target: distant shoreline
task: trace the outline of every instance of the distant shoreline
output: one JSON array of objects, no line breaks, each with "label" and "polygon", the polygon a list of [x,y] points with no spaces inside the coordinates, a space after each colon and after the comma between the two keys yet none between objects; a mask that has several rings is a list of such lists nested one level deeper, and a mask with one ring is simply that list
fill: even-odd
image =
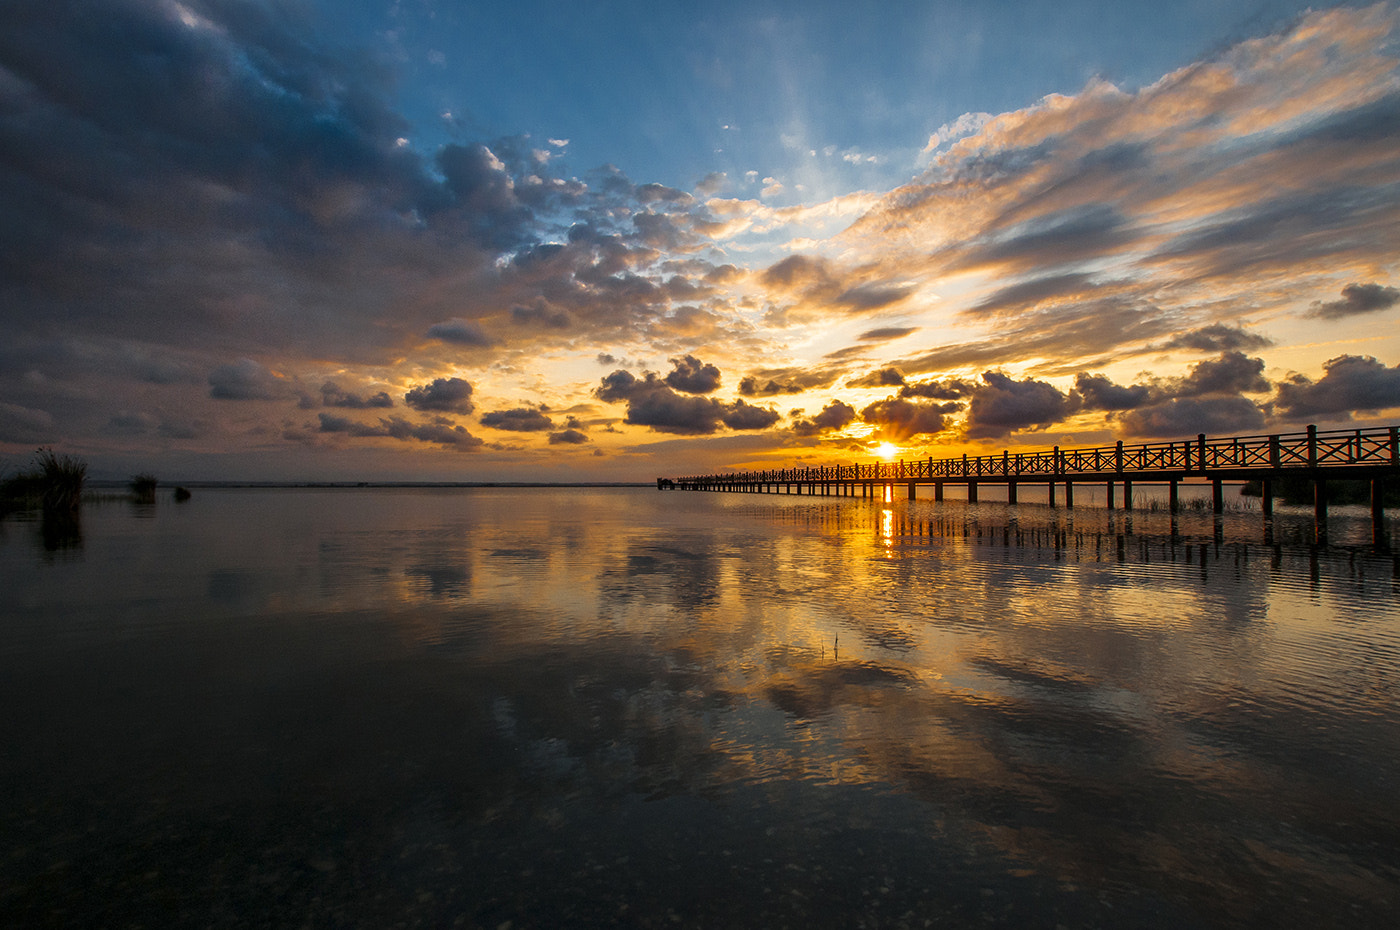
[{"label": "distant shoreline", "polygon": [[[489,482],[349,481],[209,481],[161,480],[160,488],[184,487],[191,489],[448,489],[475,488],[647,488],[656,486],[654,482],[517,482],[495,481]],[[103,489],[127,488],[128,482],[111,479],[101,479],[87,481],[88,488]]]}]

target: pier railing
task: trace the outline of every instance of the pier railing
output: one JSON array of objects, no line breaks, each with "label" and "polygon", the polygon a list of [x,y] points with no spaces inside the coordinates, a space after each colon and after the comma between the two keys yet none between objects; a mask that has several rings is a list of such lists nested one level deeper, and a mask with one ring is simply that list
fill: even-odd
[{"label": "pier railing", "polygon": [[950,458],[810,466],[692,476],[672,480],[676,487],[705,488],[720,485],[849,482],[885,482],[1052,480],[1060,476],[1169,475],[1212,477],[1224,473],[1333,469],[1346,466],[1367,471],[1400,470],[1400,427],[1321,431],[1311,426],[1305,432],[1210,439],[1202,434],[1193,439],[1170,442],[1068,449],[1054,449]]}]

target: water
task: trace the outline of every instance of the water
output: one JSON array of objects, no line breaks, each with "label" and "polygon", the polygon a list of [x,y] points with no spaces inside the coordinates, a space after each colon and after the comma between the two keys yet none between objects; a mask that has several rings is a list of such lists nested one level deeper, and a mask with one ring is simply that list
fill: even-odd
[{"label": "water", "polygon": [[0,918],[9,926],[950,927],[1389,926],[1400,900],[1400,575],[1394,555],[1374,546],[1365,512],[1337,509],[1321,547],[1306,511],[1181,515],[1002,504],[606,490],[365,490],[200,490],[188,504],[87,506],[80,527],[52,527],[14,514],[0,522],[0,790]]}]

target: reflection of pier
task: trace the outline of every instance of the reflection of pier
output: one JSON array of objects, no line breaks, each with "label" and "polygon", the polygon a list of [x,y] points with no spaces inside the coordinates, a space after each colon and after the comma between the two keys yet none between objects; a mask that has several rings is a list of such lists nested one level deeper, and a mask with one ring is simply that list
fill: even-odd
[{"label": "reflection of pier", "polygon": [[1289,477],[1311,482],[1316,517],[1326,517],[1328,480],[1369,480],[1372,517],[1378,525],[1383,519],[1384,479],[1400,474],[1400,426],[1327,432],[1312,426],[1300,433],[1209,439],[1204,434],[1184,441],[1076,449],[1054,449],[969,457],[802,467],[658,479],[658,488],[693,490],[892,498],[895,485],[906,484],[908,498],[915,499],[918,485],[932,485],[934,501],[942,501],[947,484],[964,486],[968,502],[977,502],[979,484],[1005,485],[1008,504],[1016,504],[1018,484],[1043,483],[1048,488],[1049,504],[1056,507],[1057,488],[1063,488],[1065,506],[1073,507],[1075,484],[1104,484],[1108,508],[1115,508],[1117,486],[1122,486],[1122,508],[1132,510],[1134,482],[1168,485],[1170,511],[1179,510],[1178,486],[1185,482],[1209,482],[1214,512],[1222,513],[1224,481],[1259,481],[1264,515],[1273,513],[1275,482]]}]

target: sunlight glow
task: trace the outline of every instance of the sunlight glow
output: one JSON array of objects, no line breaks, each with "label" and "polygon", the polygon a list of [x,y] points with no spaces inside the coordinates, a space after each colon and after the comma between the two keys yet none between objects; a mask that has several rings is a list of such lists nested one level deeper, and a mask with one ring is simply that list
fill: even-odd
[{"label": "sunlight glow", "polygon": [[886,442],[882,442],[874,450],[876,454],[885,459],[891,459],[900,452],[900,448],[893,444]]}]

